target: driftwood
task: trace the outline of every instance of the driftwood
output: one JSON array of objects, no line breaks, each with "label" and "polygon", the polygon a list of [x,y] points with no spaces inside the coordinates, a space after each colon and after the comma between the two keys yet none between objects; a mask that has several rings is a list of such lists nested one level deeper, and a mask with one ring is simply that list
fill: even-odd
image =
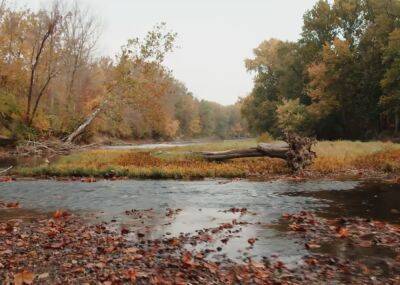
[{"label": "driftwood", "polygon": [[273,143],[261,143],[256,147],[245,149],[234,150],[215,152],[202,152],[201,156],[205,159],[212,161],[221,161],[238,158],[257,157],[263,157],[278,158],[286,160],[288,167],[294,171],[302,170],[305,167],[311,164],[316,155],[311,149],[312,145],[316,142],[312,139],[303,137],[293,134],[285,134],[285,142]]},{"label": "driftwood", "polygon": [[66,155],[74,151],[82,150],[94,147],[97,144],[93,144],[81,146],[69,143],[58,141],[27,141],[23,144],[18,145],[13,153],[14,155],[23,156],[42,156],[53,157],[59,155]]}]

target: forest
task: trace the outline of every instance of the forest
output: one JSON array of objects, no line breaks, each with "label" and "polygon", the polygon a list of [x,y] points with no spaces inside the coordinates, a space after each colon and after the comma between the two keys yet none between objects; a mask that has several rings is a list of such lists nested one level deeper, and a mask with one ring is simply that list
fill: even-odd
[{"label": "forest", "polygon": [[398,136],[400,128],[400,2],[391,0],[365,0],[349,1],[345,0],[327,1],[321,0],[316,3],[313,8],[304,14],[302,32],[298,41],[294,42],[271,39],[262,42],[254,51],[254,58],[245,60],[246,68],[255,75],[254,87],[250,95],[243,100],[242,112],[253,133],[267,132],[277,137],[285,130],[316,136],[321,139],[374,139]]},{"label": "forest", "polygon": [[169,30],[165,23],[158,24],[142,38],[132,37],[114,57],[96,56],[97,41],[101,35],[98,20],[76,2],[55,2],[51,8],[34,11],[25,8],[13,8],[3,0],[0,7],[0,135],[22,139],[36,139],[63,138],[74,131],[89,116],[94,112],[96,119],[83,134],[82,141],[121,139],[129,140],[148,139],[168,140],[180,138],[213,137],[226,138],[246,136],[246,123],[241,119],[240,103],[230,106],[225,106],[212,102],[197,99],[173,74],[163,63],[165,56],[176,48],[175,42],[177,34]]}]

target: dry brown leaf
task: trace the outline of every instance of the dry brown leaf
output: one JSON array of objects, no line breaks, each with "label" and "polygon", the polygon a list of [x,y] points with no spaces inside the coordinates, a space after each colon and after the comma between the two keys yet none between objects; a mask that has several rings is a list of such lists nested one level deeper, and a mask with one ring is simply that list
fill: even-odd
[{"label": "dry brown leaf", "polygon": [[342,238],[348,237],[349,233],[349,232],[347,228],[341,227],[338,231],[338,235],[341,239]]},{"label": "dry brown leaf", "polygon": [[32,284],[35,277],[34,273],[25,270],[21,272],[14,275],[14,284],[17,285],[21,285],[25,284],[29,285]]},{"label": "dry brown leaf", "polygon": [[255,245],[253,244],[257,241],[256,240],[255,238],[250,238],[249,240],[248,238],[248,243],[251,245]]},{"label": "dry brown leaf", "polygon": [[316,243],[310,242],[308,243],[306,243],[305,246],[307,249],[314,249],[319,248],[322,246]]},{"label": "dry brown leaf", "polygon": [[38,275],[38,279],[44,279],[49,277],[49,273],[47,272],[45,273],[43,273]]},{"label": "dry brown leaf", "polygon": [[135,269],[131,268],[132,269],[129,269],[125,271],[125,275],[127,278],[128,279],[133,282],[136,282],[137,276],[137,271]]}]

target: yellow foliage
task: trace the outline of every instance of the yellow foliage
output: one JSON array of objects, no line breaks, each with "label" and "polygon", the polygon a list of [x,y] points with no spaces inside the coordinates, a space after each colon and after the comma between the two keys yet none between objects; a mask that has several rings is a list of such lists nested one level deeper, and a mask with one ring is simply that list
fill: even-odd
[{"label": "yellow foliage", "polygon": [[274,140],[272,136],[267,132],[264,132],[257,138],[257,142],[262,143],[268,143],[273,141]]}]

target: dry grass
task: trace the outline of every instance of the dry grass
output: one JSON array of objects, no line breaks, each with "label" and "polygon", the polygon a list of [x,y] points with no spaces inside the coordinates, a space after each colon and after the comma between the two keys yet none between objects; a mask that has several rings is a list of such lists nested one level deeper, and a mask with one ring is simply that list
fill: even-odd
[{"label": "dry grass", "polygon": [[367,170],[389,172],[400,172],[400,144],[395,144],[388,142],[363,142],[339,141],[331,142],[325,141],[323,142],[318,142],[314,149],[317,153],[317,157],[310,169],[316,172],[324,174],[330,173],[343,172],[351,170]]},{"label": "dry grass", "polygon": [[[62,157],[54,164],[32,168],[21,168],[17,170],[20,175],[29,176],[89,176],[106,177],[113,175],[120,177],[139,178],[163,178],[182,179],[214,177],[232,178],[237,177],[267,177],[274,174],[287,174],[290,173],[283,160],[263,158],[239,159],[221,163],[204,161],[193,153],[205,150],[222,150],[238,148],[244,148],[257,145],[255,140],[239,140],[190,146],[159,149],[149,151],[137,150],[94,150],[77,153]],[[393,173],[400,172],[400,144],[377,142],[362,142],[336,141],[334,142],[320,142],[314,147],[318,157],[310,168],[311,173],[318,175],[334,174],[357,170],[368,170]]]}]

